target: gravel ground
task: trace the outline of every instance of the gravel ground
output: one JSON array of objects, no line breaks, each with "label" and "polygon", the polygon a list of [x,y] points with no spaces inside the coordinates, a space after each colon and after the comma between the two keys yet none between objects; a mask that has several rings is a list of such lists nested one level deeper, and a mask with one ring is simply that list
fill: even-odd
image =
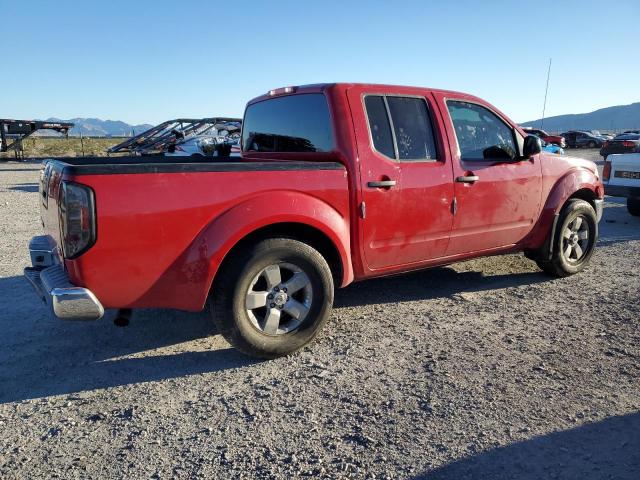
[{"label": "gravel ground", "polygon": [[277,478],[318,477],[463,479],[468,478],[638,478],[640,474],[640,278],[636,269],[640,251],[640,219],[628,215],[622,199],[607,199],[599,247],[588,270],[572,278],[552,280],[538,272],[534,264],[520,255],[486,258],[400,277],[363,282],[337,292],[335,313],[323,335],[313,345],[293,357],[260,362],[236,354],[215,332],[206,315],[163,310],[138,311],[127,329],[113,326],[114,312],[94,323],[67,323],[50,319],[20,272],[28,262],[27,240],[39,231],[37,200],[38,164],[0,163],[0,478]]}]

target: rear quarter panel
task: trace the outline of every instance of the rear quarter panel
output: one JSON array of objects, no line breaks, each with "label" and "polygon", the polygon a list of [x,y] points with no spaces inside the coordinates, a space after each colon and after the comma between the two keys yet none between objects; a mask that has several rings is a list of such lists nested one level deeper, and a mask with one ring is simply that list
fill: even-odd
[{"label": "rear quarter panel", "polygon": [[140,307],[166,307],[195,311],[202,310],[218,265],[235,243],[253,230],[275,222],[302,222],[318,228],[340,245],[339,249],[344,261],[349,258],[349,210],[346,171],[342,169],[326,170],[307,170],[285,171],[255,171],[87,175],[67,178],[89,186],[94,190],[97,216],[97,243],[79,258],[65,262],[73,283],[90,288],[107,308]]}]

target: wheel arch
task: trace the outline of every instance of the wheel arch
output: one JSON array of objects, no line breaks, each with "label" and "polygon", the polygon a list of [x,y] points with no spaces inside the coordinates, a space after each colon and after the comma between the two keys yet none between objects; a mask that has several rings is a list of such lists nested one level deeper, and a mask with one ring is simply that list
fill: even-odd
[{"label": "wheel arch", "polygon": [[213,287],[219,272],[238,254],[263,240],[274,238],[286,238],[302,242],[312,247],[320,253],[327,262],[332,273],[335,285],[342,285],[345,280],[345,275],[349,274],[345,266],[339,250],[332,239],[323,231],[306,223],[296,222],[280,222],[263,226],[254,230],[236,242],[226,254],[211,282]]},{"label": "wheel arch", "polygon": [[574,168],[557,180],[550,190],[538,219],[531,233],[522,243],[526,250],[534,250],[543,247],[556,223],[556,219],[567,202],[572,199],[581,199],[590,203],[595,211],[596,207],[595,200],[603,197],[601,183],[593,172],[585,168]]},{"label": "wheel arch", "polygon": [[353,269],[351,261],[350,238],[348,210],[343,214],[324,201],[305,193],[285,191],[256,196],[232,208],[213,221],[201,232],[200,237],[205,238],[212,253],[209,258],[208,275],[206,283],[206,293],[207,297],[214,285],[218,274],[222,269],[234,256],[251,245],[268,238],[288,238],[298,240],[308,244],[320,252],[327,261],[334,277],[335,285],[345,286],[353,281]]},{"label": "wheel arch", "polygon": [[586,201],[596,210],[596,205],[595,201],[598,197],[595,191],[590,188],[581,188],[575,192],[567,198],[558,211],[558,213],[565,204],[569,201],[573,199],[580,199]]},{"label": "wheel arch", "polygon": [[550,190],[544,210],[551,209],[554,214],[558,214],[570,199],[582,199],[590,203],[595,209],[595,200],[602,197],[602,189],[598,177],[591,171],[585,168],[574,168],[569,171],[563,176],[559,178]]}]

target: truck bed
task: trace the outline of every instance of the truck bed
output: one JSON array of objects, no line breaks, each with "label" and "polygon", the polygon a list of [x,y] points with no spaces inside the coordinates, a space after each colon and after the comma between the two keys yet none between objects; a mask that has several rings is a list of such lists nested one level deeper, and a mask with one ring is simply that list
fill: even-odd
[{"label": "truck bed", "polygon": [[346,168],[335,162],[232,160],[211,162],[189,157],[93,157],[50,159],[48,172],[42,176],[42,217],[46,235],[60,243],[58,204],[58,190],[61,181],[71,181],[91,187],[95,198],[96,243],[77,259],[64,259],[72,284],[92,289],[106,308],[155,306],[197,311],[203,308],[213,275],[223,259],[226,247],[221,242],[231,242],[262,226],[297,219],[311,225],[338,224],[349,245],[349,198]]}]

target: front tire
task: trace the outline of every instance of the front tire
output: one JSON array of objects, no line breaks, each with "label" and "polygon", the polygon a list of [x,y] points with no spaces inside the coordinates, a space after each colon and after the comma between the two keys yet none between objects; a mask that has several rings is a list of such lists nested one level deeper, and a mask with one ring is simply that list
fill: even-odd
[{"label": "front tire", "polygon": [[627,209],[630,214],[634,216],[640,216],[640,198],[638,197],[628,197],[627,200]]},{"label": "front tire", "polygon": [[548,274],[557,277],[566,277],[582,271],[588,264],[593,253],[598,236],[598,227],[596,214],[594,209],[588,202],[578,199],[573,199],[568,201],[562,210],[557,224],[553,242],[551,260],[537,260],[538,266]]},{"label": "front tire", "polygon": [[223,267],[214,285],[211,305],[213,319],[219,331],[230,344],[247,355],[262,358],[274,358],[294,353],[312,341],[326,323],[330,315],[334,296],[334,289],[332,273],[326,261],[319,252],[308,245],[296,240],[284,238],[264,240],[232,257]]}]

